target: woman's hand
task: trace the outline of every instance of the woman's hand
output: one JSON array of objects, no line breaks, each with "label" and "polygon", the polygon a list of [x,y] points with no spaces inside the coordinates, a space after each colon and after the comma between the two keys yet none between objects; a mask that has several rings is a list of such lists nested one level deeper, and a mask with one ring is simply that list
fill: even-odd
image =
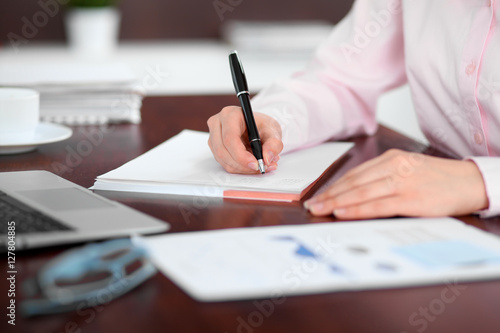
[{"label": "woman's hand", "polygon": [[[223,109],[217,114],[208,119],[207,123],[209,128],[210,134],[208,142],[210,148],[215,158],[223,167],[227,172],[244,174],[259,173],[258,164],[256,159],[251,151],[249,144],[247,131],[242,111],[240,107],[234,106],[228,106]],[[256,112],[254,116],[261,140],[266,171],[272,171],[276,169],[279,158],[279,154],[283,148],[281,128],[278,122],[272,117]]]},{"label": "woman's hand", "polygon": [[322,216],[333,214],[340,219],[359,219],[398,216],[454,216],[468,214],[488,207],[488,201],[482,176],[474,162],[470,161],[451,160],[402,151],[393,149],[351,170],[325,191],[305,202],[305,206],[313,215]]}]

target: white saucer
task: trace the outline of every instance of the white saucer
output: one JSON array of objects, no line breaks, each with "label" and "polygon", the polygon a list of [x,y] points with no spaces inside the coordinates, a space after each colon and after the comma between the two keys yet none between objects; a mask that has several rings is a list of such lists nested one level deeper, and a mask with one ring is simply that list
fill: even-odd
[{"label": "white saucer", "polygon": [[39,123],[32,138],[5,140],[0,141],[0,155],[25,153],[36,149],[40,145],[61,141],[69,138],[72,134],[72,129],[61,125],[50,123]]}]

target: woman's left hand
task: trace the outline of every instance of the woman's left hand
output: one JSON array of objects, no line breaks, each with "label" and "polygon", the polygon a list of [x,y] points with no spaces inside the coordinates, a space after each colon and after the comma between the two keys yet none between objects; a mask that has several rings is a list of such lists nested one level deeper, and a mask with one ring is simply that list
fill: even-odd
[{"label": "woman's left hand", "polygon": [[338,219],[360,219],[396,216],[453,216],[469,214],[488,207],[488,201],[482,176],[474,162],[433,157],[416,153],[411,153],[393,149],[351,170],[332,185],[324,192],[306,201],[304,205],[313,215],[322,216],[334,214]]}]

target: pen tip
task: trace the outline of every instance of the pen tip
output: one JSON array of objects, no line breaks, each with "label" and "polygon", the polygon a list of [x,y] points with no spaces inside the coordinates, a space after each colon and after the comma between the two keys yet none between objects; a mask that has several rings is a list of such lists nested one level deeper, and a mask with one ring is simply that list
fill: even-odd
[{"label": "pen tip", "polygon": [[265,168],[264,163],[262,159],[259,159],[258,162],[258,166],[259,170],[261,173],[262,174],[266,173],[265,172]]}]

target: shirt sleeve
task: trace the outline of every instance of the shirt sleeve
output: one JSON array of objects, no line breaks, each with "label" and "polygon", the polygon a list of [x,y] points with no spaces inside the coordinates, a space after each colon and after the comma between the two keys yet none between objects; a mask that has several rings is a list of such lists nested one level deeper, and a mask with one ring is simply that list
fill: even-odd
[{"label": "shirt sleeve", "polygon": [[500,215],[500,157],[469,157],[468,160],[472,160],[478,167],[482,175],[486,190],[486,193],[489,201],[489,205],[488,209],[478,212],[481,217],[484,218]]},{"label": "shirt sleeve", "polygon": [[289,151],[297,148],[314,145],[329,139],[341,139],[356,135],[373,134],[377,128],[375,114],[378,97],[383,93],[406,82],[402,19],[402,0],[357,0],[348,14],[334,29],[330,36],[316,51],[312,60],[304,70],[296,73],[289,79],[274,84],[260,92],[252,101],[254,110],[265,113],[277,119],[282,128],[283,135],[284,151]]}]

